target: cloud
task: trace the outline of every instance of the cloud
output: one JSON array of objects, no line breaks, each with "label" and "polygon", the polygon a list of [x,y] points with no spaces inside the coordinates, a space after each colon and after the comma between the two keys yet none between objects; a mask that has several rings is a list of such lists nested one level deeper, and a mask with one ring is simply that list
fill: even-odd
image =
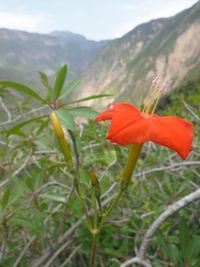
[{"label": "cloud", "polygon": [[1,28],[18,29],[33,32],[45,32],[45,29],[52,24],[52,19],[50,15],[39,13],[41,14],[25,14],[18,12],[19,13],[1,12],[0,10],[0,26]]}]

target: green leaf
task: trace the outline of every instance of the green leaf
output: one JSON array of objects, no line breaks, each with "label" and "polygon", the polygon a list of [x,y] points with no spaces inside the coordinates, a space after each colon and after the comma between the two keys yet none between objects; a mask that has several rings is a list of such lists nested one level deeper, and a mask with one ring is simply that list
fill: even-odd
[{"label": "green leaf", "polygon": [[174,263],[178,264],[178,263],[180,259],[180,254],[178,249],[176,245],[172,244],[169,244],[170,255],[169,256],[171,261]]},{"label": "green leaf", "polygon": [[159,228],[156,235],[160,244],[164,254],[165,254],[166,258],[167,258],[168,255],[171,259],[172,255],[171,257],[171,252],[168,244],[165,239],[165,238],[160,229]]},{"label": "green leaf", "polygon": [[[9,203],[8,201],[7,206],[11,206],[18,201],[20,200],[18,199],[22,199],[22,194],[24,198],[24,191],[21,191],[23,190],[17,188],[17,191],[16,189],[15,194],[10,194],[9,199]],[[15,178],[17,177],[12,178],[14,177],[10,177],[10,180],[13,180]],[[17,184],[19,185],[19,180],[18,178]]]},{"label": "green leaf", "polygon": [[30,189],[33,193],[34,191],[34,187],[32,181],[30,177],[27,177],[25,181],[25,183],[28,189]]},{"label": "green leaf", "polygon": [[51,86],[49,84],[48,78],[46,74],[40,71],[39,73],[41,82],[44,87],[45,88],[47,92],[46,96],[46,100],[49,101],[51,99],[52,99],[53,90]]},{"label": "green leaf", "polygon": [[66,203],[66,197],[63,196],[59,194],[53,193],[49,194],[41,194],[40,197],[44,199],[50,200],[62,203]]},{"label": "green leaf", "polygon": [[[41,118],[43,117],[37,117],[32,119],[31,119],[23,122],[19,124],[18,124],[12,128],[8,130],[4,130],[0,132],[1,134],[3,133],[4,135],[4,133],[8,135],[8,136],[11,135],[15,135],[15,134],[19,135],[19,132],[21,136],[23,133],[24,132],[20,131],[21,128],[26,125],[32,122],[41,121]],[[25,134],[22,136],[26,136]]]},{"label": "green leaf", "polygon": [[112,96],[112,94],[98,94],[100,95],[95,95],[88,97],[84,98],[71,102],[70,102],[66,104],[70,104],[82,102],[90,100],[97,99],[101,98],[108,97]]},{"label": "green leaf", "polygon": [[44,139],[38,139],[33,143],[36,145],[40,148],[47,149],[49,149],[49,144],[47,143],[47,139],[45,138],[46,139],[42,138]]},{"label": "green leaf", "polygon": [[104,253],[110,256],[118,257],[123,256],[123,252],[122,252],[118,249],[116,250],[115,248],[109,247],[111,248],[107,247],[104,249]]},{"label": "green leaf", "polygon": [[76,127],[75,128],[75,123],[72,115],[67,111],[63,109],[60,109],[55,111],[57,116],[58,116],[58,120],[59,119],[62,126],[67,129],[74,131]]},{"label": "green leaf", "polygon": [[180,226],[180,237],[179,235],[180,241],[180,246],[181,254],[184,260],[187,261],[188,261],[188,252],[189,236],[189,230],[186,219],[184,218],[182,218]]},{"label": "green leaf", "polygon": [[63,92],[61,98],[62,99],[69,95],[73,89],[74,89],[78,86],[81,81],[83,77],[81,76],[79,77],[70,83],[67,87],[63,89]]},{"label": "green leaf", "polygon": [[35,220],[30,220],[30,219],[28,220],[27,218],[19,217],[13,217],[12,220],[13,223],[14,221],[15,225],[17,225],[22,226],[26,228],[30,231],[34,231],[32,232],[37,233],[38,231],[39,229],[40,231],[40,227],[38,227],[38,225]]},{"label": "green leaf", "polygon": [[80,178],[81,183],[85,184],[86,186],[90,186],[91,185],[90,182],[90,177],[87,170],[88,169],[80,168],[79,172]]},{"label": "green leaf", "polygon": [[46,89],[51,90],[51,88],[49,84],[48,78],[46,74],[40,71],[39,70],[40,79],[43,85]]},{"label": "green leaf", "polygon": [[99,113],[94,110],[88,107],[77,107],[79,108],[70,109],[69,112],[70,113],[74,116],[85,117],[83,118],[90,119],[94,119],[98,114]]},{"label": "green leaf", "polygon": [[23,137],[27,137],[27,136],[24,131],[23,131],[20,129],[14,129],[11,134],[10,132],[6,135],[10,136],[8,135],[14,135]]},{"label": "green leaf", "polygon": [[178,192],[176,193],[181,193],[183,191],[187,188],[188,188],[189,182],[190,184],[190,179],[186,178],[186,180],[185,178],[179,187]]},{"label": "green leaf", "polygon": [[190,247],[191,258],[193,259],[197,258],[200,252],[200,236],[194,236],[191,242]]},{"label": "green leaf", "polygon": [[60,68],[56,75],[56,79],[53,90],[54,94],[54,99],[57,99],[59,96],[63,87],[67,73],[67,65],[65,64],[64,66]]},{"label": "green leaf", "polygon": [[39,136],[41,132],[46,128],[47,128],[48,125],[50,121],[50,118],[47,119],[47,120],[43,122],[39,128],[36,133],[36,137],[38,134]]},{"label": "green leaf", "polygon": [[2,198],[1,205],[2,205],[2,209],[4,209],[7,205],[10,195],[10,188],[7,188]]},{"label": "green leaf", "polygon": [[0,81],[0,85],[7,87],[12,88],[18,91],[26,94],[40,101],[45,104],[46,104],[46,101],[39,96],[39,94],[38,94],[32,89],[22,84],[14,82],[8,81]]}]

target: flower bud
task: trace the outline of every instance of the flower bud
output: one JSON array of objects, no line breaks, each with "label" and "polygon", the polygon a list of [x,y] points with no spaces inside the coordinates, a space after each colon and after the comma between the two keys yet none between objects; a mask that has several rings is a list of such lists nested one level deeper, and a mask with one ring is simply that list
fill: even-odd
[{"label": "flower bud", "polygon": [[91,183],[94,190],[95,196],[97,199],[100,198],[101,194],[101,191],[99,182],[97,177],[95,173],[93,172],[91,172],[90,175]]},{"label": "flower bud", "polygon": [[53,127],[58,141],[63,154],[67,163],[72,161],[72,160],[69,148],[67,143],[65,139],[64,133],[63,132],[62,127],[59,120],[56,115],[55,112],[52,112],[51,117]]}]

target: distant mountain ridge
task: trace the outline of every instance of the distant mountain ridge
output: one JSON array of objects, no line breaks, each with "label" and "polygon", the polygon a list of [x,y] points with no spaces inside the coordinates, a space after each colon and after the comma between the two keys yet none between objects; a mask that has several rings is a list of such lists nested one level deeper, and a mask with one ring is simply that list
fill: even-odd
[{"label": "distant mountain ridge", "polygon": [[73,41],[77,43],[86,42],[92,44],[92,43],[97,45],[98,46],[102,47],[102,46],[106,44],[111,40],[104,40],[96,41],[88,39],[84,36],[80,34],[75,33],[68,31],[54,31],[49,34],[49,35],[58,37],[62,37],[64,40],[69,41]]},{"label": "distant mountain ridge", "polygon": [[84,36],[68,32],[55,32],[48,34],[29,33],[24,31],[3,29],[0,29],[0,79],[14,80],[30,84],[31,81],[38,82],[38,71],[40,70],[47,73],[48,75],[52,76],[59,67],[67,62],[70,80],[80,75],[94,59],[97,53],[108,41],[104,41],[100,42],[87,40]]},{"label": "distant mountain ridge", "polygon": [[[140,25],[121,38],[111,41],[99,51],[98,55],[86,73],[81,87],[77,93],[79,97],[87,94],[90,95],[96,93],[111,93],[115,96],[108,101],[108,104],[114,100],[136,103],[143,98],[153,79],[158,74],[164,80],[169,80],[169,88],[174,88],[188,75],[200,71],[200,1],[192,7],[181,12],[175,16],[164,19],[157,19]],[[104,99],[102,103],[105,107],[106,102]]]},{"label": "distant mountain ridge", "polygon": [[84,78],[77,90],[74,93],[74,97],[84,97],[95,94],[102,93],[112,93],[113,97],[106,100],[98,101],[98,105],[102,104],[105,105],[114,101],[128,101],[136,104],[144,97],[155,75],[159,75],[164,80],[169,80],[169,88],[173,89],[186,77],[200,73],[200,0],[194,6],[181,12],[174,16],[167,18],[156,19],[146,23],[139,25],[122,37],[112,40],[98,41],[100,42],[89,40],[81,35],[65,31],[57,31],[47,34],[30,33],[22,31],[4,29],[0,29],[0,79],[18,81],[29,85],[33,82],[38,89],[39,81],[38,71],[41,70],[51,77],[60,66],[66,63],[68,64],[68,79],[71,80],[82,74]]}]

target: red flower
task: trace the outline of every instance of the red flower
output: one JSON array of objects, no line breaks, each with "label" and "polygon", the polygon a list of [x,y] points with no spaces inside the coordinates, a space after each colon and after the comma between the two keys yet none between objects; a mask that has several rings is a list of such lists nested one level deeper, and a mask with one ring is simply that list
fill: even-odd
[{"label": "red flower", "polygon": [[107,137],[111,142],[117,143],[121,145],[136,144],[143,144],[144,142],[151,141],[157,143],[161,145],[169,148],[175,151],[185,160],[192,149],[192,142],[194,135],[194,129],[192,124],[188,122],[184,119],[173,116],[164,116],[160,117],[155,114],[151,115],[141,112],[135,107],[129,104],[125,103],[117,103],[112,105],[109,109],[98,115],[95,121],[98,122],[107,120],[111,120],[111,125]]}]

